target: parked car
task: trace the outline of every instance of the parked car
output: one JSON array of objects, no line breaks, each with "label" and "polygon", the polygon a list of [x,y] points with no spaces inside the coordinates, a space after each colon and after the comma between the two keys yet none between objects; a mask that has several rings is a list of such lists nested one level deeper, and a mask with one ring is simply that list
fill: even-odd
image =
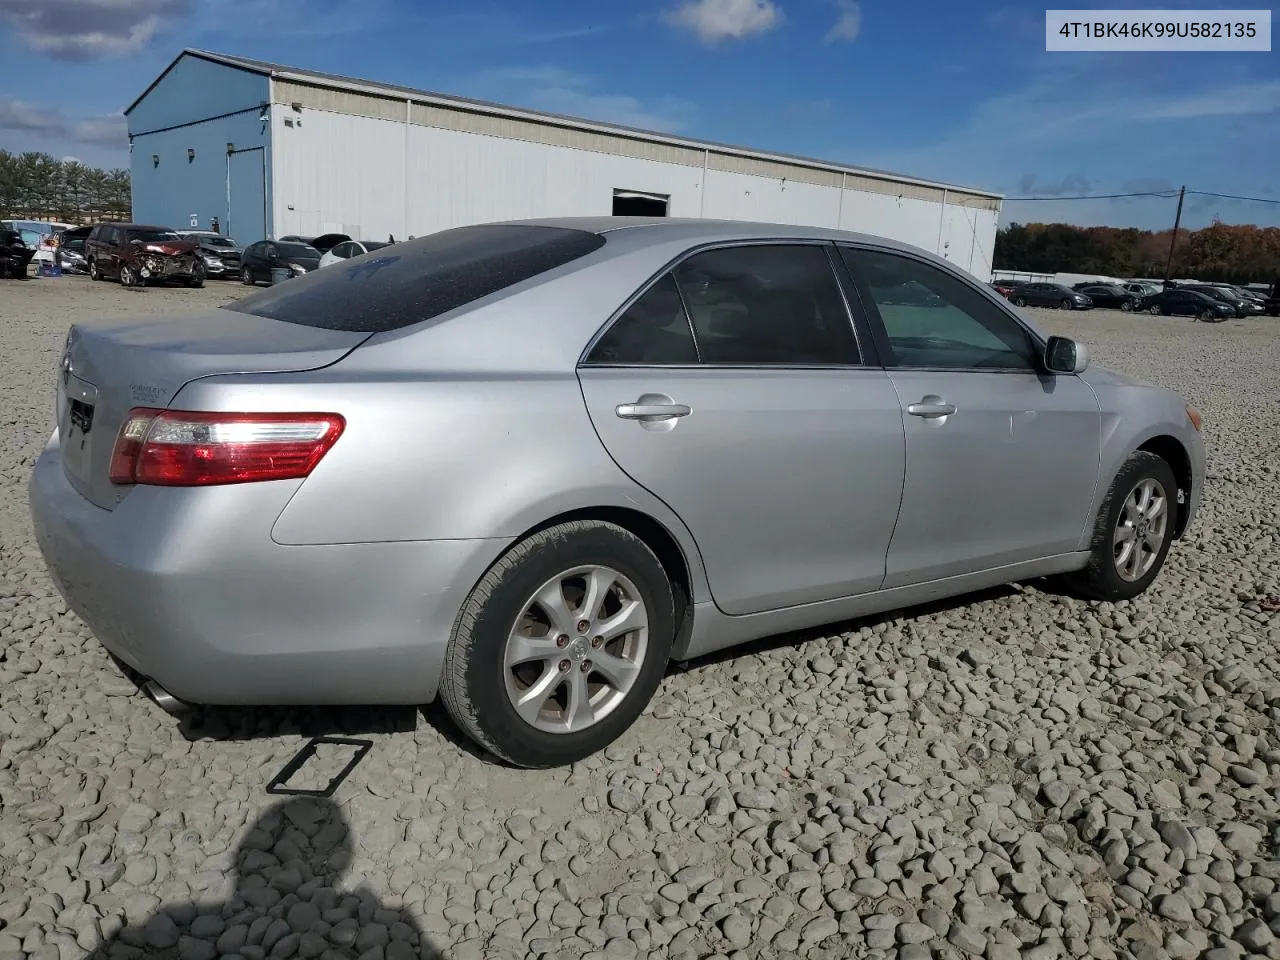
[{"label": "parked car", "polygon": [[264,240],[250,245],[243,250],[241,258],[241,280],[246,285],[253,286],[260,282],[273,283],[280,274],[272,271],[287,271],[287,278],[300,276],[317,269],[320,264],[321,253],[313,247],[307,244],[282,240]]},{"label": "parked car", "polygon": [[8,229],[18,232],[25,246],[32,251],[34,260],[53,262],[52,249],[47,246],[47,239],[52,235],[73,225],[54,221],[20,220],[0,221],[0,229]]},{"label": "parked car", "polygon": [[1238,318],[1243,318],[1260,312],[1250,300],[1240,296],[1226,291],[1216,286],[1207,284],[1184,284],[1179,289],[1200,293],[1230,305],[1234,311],[1234,315]]},{"label": "parked car", "polygon": [[226,235],[209,231],[183,231],[181,236],[198,244],[198,251],[203,260],[209,277],[216,279],[230,279],[240,275],[240,267],[241,249],[234,239]]},{"label": "parked car", "polygon": [[314,237],[307,237],[296,235],[291,235],[279,238],[280,241],[305,244],[313,247],[323,254],[338,244],[353,239],[349,236],[341,233],[330,233]]},{"label": "parked car", "polygon": [[1220,322],[1236,315],[1235,307],[1226,301],[1214,298],[1199,292],[1182,288],[1173,287],[1147,297],[1139,302],[1137,309],[1144,310],[1153,315],[1174,316],[1194,316],[1206,322]]},{"label": "parked car", "polygon": [[[1042,334],[992,290],[946,260],[898,242],[819,228],[671,219],[637,227],[627,218],[585,218],[458,227],[400,244],[394,257],[358,258],[198,314],[71,325],[57,381],[58,428],[36,463],[28,490],[36,538],[56,582],[76,614],[167,704],[419,704],[437,697],[473,740],[516,765],[566,765],[602,749],[636,721],[669,665],[750,640],[1035,576],[1066,575],[1078,591],[1113,602],[1142,594],[1197,511],[1206,472],[1199,414],[1175,393],[1090,366],[1084,345]],[[900,302],[897,288],[920,284],[947,304],[939,310]]]},{"label": "parked car", "polygon": [[999,294],[1009,300],[1019,285],[1019,281],[1005,280],[993,280],[990,284]]},{"label": "parked car", "polygon": [[1088,296],[1095,307],[1119,309],[1126,312],[1132,311],[1139,298],[1118,285],[1110,284],[1084,283],[1076,285],[1073,289]]},{"label": "parked car", "polygon": [[207,273],[195,243],[183,239],[168,227],[129,223],[110,222],[94,225],[84,243],[90,278],[97,281],[116,277],[125,287],[174,280],[191,287],[203,286]]},{"label": "parked car", "polygon": [[321,258],[319,263],[320,267],[330,266],[351,258],[389,246],[388,242],[359,241],[349,240],[337,244],[326,252]]},{"label": "parked car", "polygon": [[1052,307],[1064,309],[1089,309],[1094,305],[1088,296],[1060,284],[1044,282],[1021,283],[1009,298],[1019,307],[1031,306]]},{"label": "parked car", "polygon": [[92,230],[92,226],[71,227],[58,233],[57,255],[63,269],[70,272],[83,274],[88,273],[88,264],[86,256],[86,242],[89,235]]},{"label": "parked car", "polygon": [[1145,282],[1135,281],[1128,281],[1123,284],[1123,288],[1127,291],[1140,299],[1161,292],[1161,287],[1157,285]]},{"label": "parked car", "polygon": [[1227,284],[1215,283],[1209,285],[1226,294],[1230,298],[1240,301],[1247,310],[1250,315],[1256,315],[1264,312],[1266,296],[1248,288]]},{"label": "parked car", "polygon": [[0,224],[0,279],[6,278],[24,280],[28,279],[28,268],[35,252],[25,244],[20,231]]}]

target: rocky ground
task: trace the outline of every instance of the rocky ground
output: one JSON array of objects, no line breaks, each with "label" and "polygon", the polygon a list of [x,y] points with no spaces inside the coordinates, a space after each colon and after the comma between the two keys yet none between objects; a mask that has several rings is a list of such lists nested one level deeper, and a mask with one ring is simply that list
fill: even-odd
[{"label": "rocky ground", "polygon": [[[646,715],[620,743],[570,771],[524,772],[495,765],[468,749],[438,711],[213,710],[181,725],[137,694],[55,592],[32,541],[24,496],[31,463],[50,432],[56,358],[69,320],[188,309],[236,296],[239,286],[138,292],[69,278],[0,286],[0,960],[106,957],[415,957],[698,957],[1103,958],[1280,957],[1280,620],[1257,601],[1278,591],[1280,321],[1262,319],[1213,325],[1116,313],[1036,314],[1041,325],[1084,339],[1097,361],[1178,389],[1204,412],[1211,480],[1200,518],[1148,595],[1125,605],[1081,603],[1032,584],[763,644],[671,672]],[[364,734],[375,746],[332,799],[281,802],[264,788],[310,734]]]}]

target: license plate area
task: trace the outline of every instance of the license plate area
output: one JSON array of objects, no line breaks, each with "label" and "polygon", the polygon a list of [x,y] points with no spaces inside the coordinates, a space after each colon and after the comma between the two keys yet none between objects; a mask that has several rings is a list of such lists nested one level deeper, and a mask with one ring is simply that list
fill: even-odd
[{"label": "license plate area", "polygon": [[91,470],[93,428],[98,397],[96,386],[73,375],[66,378],[62,392],[62,408],[59,412],[60,443],[65,471],[72,480],[88,483]]}]

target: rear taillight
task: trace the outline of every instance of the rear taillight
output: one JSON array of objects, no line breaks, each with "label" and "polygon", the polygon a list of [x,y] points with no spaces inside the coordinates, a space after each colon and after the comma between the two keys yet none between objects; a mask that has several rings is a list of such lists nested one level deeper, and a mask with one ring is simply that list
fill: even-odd
[{"label": "rear taillight", "polygon": [[175,486],[196,486],[306,478],[340,436],[346,423],[337,413],[215,413],[136,408],[131,410],[117,437],[110,468],[112,483]]}]

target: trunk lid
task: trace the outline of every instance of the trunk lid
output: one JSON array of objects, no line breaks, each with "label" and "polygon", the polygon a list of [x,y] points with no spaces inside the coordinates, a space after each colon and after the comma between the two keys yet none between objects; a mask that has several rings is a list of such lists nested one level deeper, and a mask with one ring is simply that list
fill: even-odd
[{"label": "trunk lid", "polygon": [[119,429],[133,407],[166,408],[184,384],[206,376],[245,373],[280,373],[312,370],[334,364],[365,340],[370,334],[328,330],[221,309],[197,314],[113,324],[73,325],[70,329],[58,373],[57,413],[64,471],[71,485],[94,504],[112,510],[131,488],[112,484],[109,477],[111,456]]}]

